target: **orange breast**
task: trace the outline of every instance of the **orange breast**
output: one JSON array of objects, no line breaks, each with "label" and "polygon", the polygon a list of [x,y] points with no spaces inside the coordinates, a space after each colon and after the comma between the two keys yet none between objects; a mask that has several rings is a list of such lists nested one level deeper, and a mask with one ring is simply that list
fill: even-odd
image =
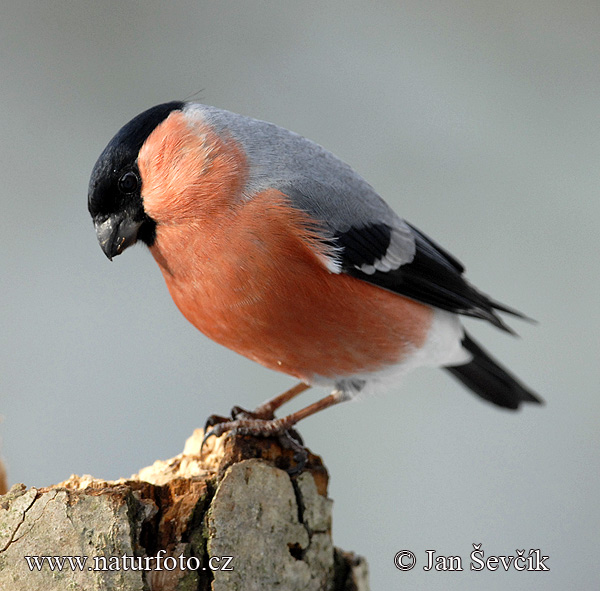
[{"label": "orange breast", "polygon": [[431,308],[343,274],[335,274],[326,269],[315,249],[324,248],[307,235],[305,214],[290,207],[285,197],[276,191],[269,190],[208,219],[204,219],[201,225],[166,225],[157,227],[157,239],[152,252],[162,270],[173,300],[187,319],[202,332],[217,342],[270,368],[310,381],[315,376],[334,378],[376,370],[398,362],[414,348],[423,344],[432,319]]}]

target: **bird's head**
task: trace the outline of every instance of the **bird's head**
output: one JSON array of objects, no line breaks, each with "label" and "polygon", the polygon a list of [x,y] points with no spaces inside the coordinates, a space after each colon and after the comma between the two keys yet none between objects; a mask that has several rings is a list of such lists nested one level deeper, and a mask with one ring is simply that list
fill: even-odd
[{"label": "bird's head", "polygon": [[111,259],[139,240],[151,247],[155,241],[156,222],[146,213],[142,197],[143,179],[138,166],[138,156],[141,148],[153,130],[174,111],[182,110],[184,103],[175,101],[156,106],[140,114],[119,130],[106,147],[98,159],[93,169],[90,181],[88,195],[88,209],[92,217],[100,246],[107,257]]}]

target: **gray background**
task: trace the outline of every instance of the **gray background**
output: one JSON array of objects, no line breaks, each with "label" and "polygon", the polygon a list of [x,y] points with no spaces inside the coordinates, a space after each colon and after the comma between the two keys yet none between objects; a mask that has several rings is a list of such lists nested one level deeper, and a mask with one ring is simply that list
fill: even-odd
[{"label": "gray background", "polygon": [[[152,257],[139,246],[109,264],[99,248],[85,207],[88,176],[101,149],[122,124],[150,105],[195,94],[204,102],[278,123],[316,140],[357,168],[398,211],[466,262],[470,279],[485,291],[539,319],[539,326],[512,322],[523,338],[516,340],[478,322],[467,322],[470,330],[546,399],[548,405],[511,414],[479,402],[440,370],[419,370],[385,395],[331,409],[301,424],[308,445],[323,456],[331,473],[335,543],[369,558],[372,589],[589,589],[598,585],[597,550],[599,538],[598,253],[600,122],[600,6],[595,2],[489,1],[285,2],[24,2],[5,4],[0,22],[1,305],[1,449],[11,481],[44,486],[79,472],[114,479],[181,451],[185,438],[212,412],[226,412],[234,403],[251,406],[293,384],[290,378],[270,372],[210,342],[186,322],[173,305]],[[551,573],[469,573],[470,544],[481,542],[487,555],[539,547],[550,559]],[[426,573],[421,569],[427,548],[463,557],[467,570],[461,573]],[[407,574],[394,569],[393,555],[402,548],[413,549],[421,563]]]}]

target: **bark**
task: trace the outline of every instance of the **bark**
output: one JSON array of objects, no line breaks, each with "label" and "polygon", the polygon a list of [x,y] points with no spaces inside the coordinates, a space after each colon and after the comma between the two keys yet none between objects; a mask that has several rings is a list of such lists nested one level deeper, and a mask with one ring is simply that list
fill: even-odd
[{"label": "bark", "polygon": [[0,495],[1,495],[5,494],[8,490],[6,474],[5,468],[3,463],[1,459],[0,460]]},{"label": "bark", "polygon": [[129,590],[151,591],[296,590],[368,591],[367,568],[364,559],[334,548],[331,536],[331,501],[327,496],[328,474],[319,457],[311,454],[303,472],[292,476],[287,472],[294,466],[293,452],[272,439],[226,436],[208,441],[202,459],[199,454],[203,431],[197,430],[188,440],[183,453],[167,461],[158,461],[128,479],[105,481],[86,476],[74,476],[53,487],[28,489],[18,484],[0,499],[0,590]]}]

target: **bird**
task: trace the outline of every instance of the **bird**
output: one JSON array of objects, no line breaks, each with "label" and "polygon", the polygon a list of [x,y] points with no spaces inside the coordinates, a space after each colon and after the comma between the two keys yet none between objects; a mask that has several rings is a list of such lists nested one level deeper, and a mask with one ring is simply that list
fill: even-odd
[{"label": "bird", "polygon": [[[463,327],[462,317],[481,319],[508,333],[515,334],[500,314],[527,319],[525,315],[488,297],[465,278],[463,263],[412,224],[400,217],[356,171],[321,146],[280,126],[196,102],[172,101],[151,107],[125,124],[107,144],[93,168],[88,189],[88,207],[102,251],[111,260],[139,241],[147,246],[158,265],[175,304],[190,323],[214,341],[266,367],[296,377],[301,383],[250,411],[241,411],[212,423],[212,434],[219,435],[227,431],[266,436],[284,433],[301,420],[330,406],[391,385],[412,369],[423,366],[442,367],[480,398],[502,408],[517,410],[523,403],[542,403],[542,399],[481,347]],[[313,385],[328,388],[331,394],[293,413],[275,419],[275,410]]]}]

